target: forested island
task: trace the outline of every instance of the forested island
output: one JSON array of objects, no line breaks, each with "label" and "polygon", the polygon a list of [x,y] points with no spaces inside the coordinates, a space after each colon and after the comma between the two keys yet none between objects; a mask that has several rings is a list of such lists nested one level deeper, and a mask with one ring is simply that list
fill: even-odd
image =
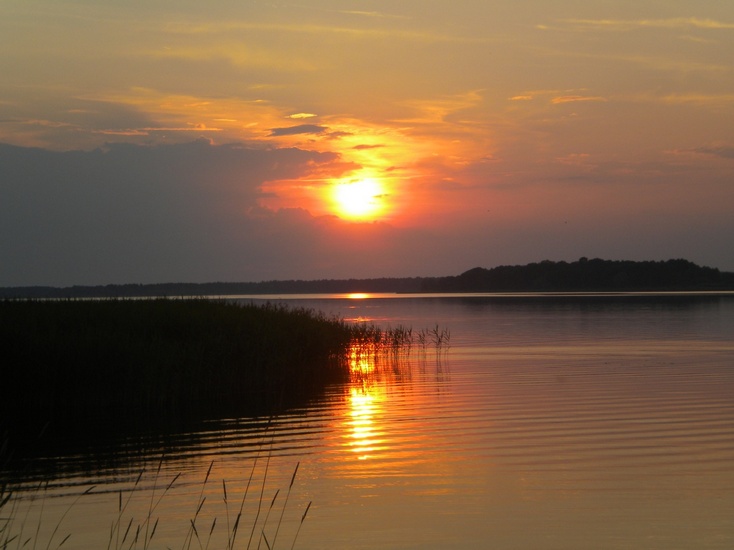
[{"label": "forested island", "polygon": [[153,284],[115,284],[96,286],[49,287],[45,286],[10,287],[0,288],[0,299],[31,298],[97,298],[209,296],[369,292],[404,293],[473,292],[623,292],[646,291],[734,291],[734,273],[697,265],[685,259],[673,259],[665,261],[619,261],[581,258],[573,262],[546,260],[525,265],[500,266],[489,269],[477,267],[455,276],[394,278],[303,280],[277,280],[257,282],[165,283]]},{"label": "forested island", "polygon": [[501,266],[490,269],[477,267],[454,277],[444,277],[424,280],[421,287],[423,292],[614,292],[695,291],[734,290],[734,273],[722,272],[715,268],[702,267],[683,259],[663,261],[615,261],[596,259],[581,258],[572,263],[547,261],[519,266]]}]

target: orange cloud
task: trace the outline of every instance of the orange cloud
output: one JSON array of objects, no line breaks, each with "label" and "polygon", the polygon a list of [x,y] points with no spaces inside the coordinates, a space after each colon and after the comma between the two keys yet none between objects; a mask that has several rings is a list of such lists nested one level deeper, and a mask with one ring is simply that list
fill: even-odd
[{"label": "orange cloud", "polygon": [[287,118],[294,119],[303,119],[317,117],[318,115],[311,113],[296,113],[288,116]]},{"label": "orange cloud", "polygon": [[590,96],[568,95],[563,96],[558,96],[551,99],[551,104],[559,104],[575,102],[607,102],[609,99],[599,96]]},{"label": "orange cloud", "polygon": [[597,19],[599,20],[583,19],[569,19],[564,21],[570,24],[587,27],[604,28],[612,30],[629,30],[637,28],[653,28],[676,29],[686,28],[709,29],[734,29],[734,23],[730,23],[718,21],[711,19],[703,19],[694,17],[684,18],[655,19],[629,20]]}]

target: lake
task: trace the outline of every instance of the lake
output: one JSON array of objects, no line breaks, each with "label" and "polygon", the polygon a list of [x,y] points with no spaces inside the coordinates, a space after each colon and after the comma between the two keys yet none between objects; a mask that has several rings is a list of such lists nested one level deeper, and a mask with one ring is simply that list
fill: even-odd
[{"label": "lake", "polygon": [[[335,314],[349,321],[426,331],[425,346],[415,341],[409,353],[353,357],[354,382],[330,388],[320,400],[275,419],[225,419],[200,432],[128,442],[95,456],[58,457],[33,466],[13,512],[13,528],[28,538],[37,531],[38,546],[55,548],[69,535],[62,548],[146,548],[207,548],[226,548],[234,532],[236,548],[259,547],[314,549],[727,549],[734,548],[734,294],[690,294],[556,295],[334,295],[237,297],[245,301],[276,301]],[[243,520],[234,529],[241,506]]]}]

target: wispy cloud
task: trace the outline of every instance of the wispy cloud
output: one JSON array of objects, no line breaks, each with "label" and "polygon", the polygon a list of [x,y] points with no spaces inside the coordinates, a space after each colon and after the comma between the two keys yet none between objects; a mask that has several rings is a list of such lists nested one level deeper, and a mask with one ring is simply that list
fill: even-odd
[{"label": "wispy cloud", "polygon": [[71,128],[76,127],[75,125],[70,123],[59,121],[50,120],[44,119],[36,119],[14,120],[11,119],[7,122],[18,122],[22,124],[35,126],[39,126],[53,128]]},{"label": "wispy cloud", "polygon": [[416,42],[478,43],[484,43],[489,39],[456,35],[420,30],[402,29],[391,27],[382,28],[377,26],[368,28],[336,25],[316,24],[282,24],[235,21],[231,22],[220,21],[205,23],[194,22],[172,23],[165,27],[165,31],[170,34],[203,35],[216,35],[223,36],[231,33],[238,34],[243,31],[264,32],[270,33],[309,34],[322,36],[331,35],[349,36],[355,38],[404,40]]},{"label": "wispy cloud", "polygon": [[570,95],[565,95],[561,96],[558,96],[551,99],[551,104],[561,104],[575,102],[606,102],[609,100],[607,98],[599,96],[592,96]]},{"label": "wispy cloud", "polygon": [[288,116],[287,118],[294,119],[304,119],[311,118],[319,116],[318,115],[311,113],[297,113],[289,115]]},{"label": "wispy cloud", "polygon": [[384,147],[384,145],[380,144],[361,144],[353,146],[353,149],[358,150],[364,150],[380,148]]},{"label": "wispy cloud", "polygon": [[282,4],[283,7],[296,10],[303,10],[311,12],[315,12],[350,15],[354,16],[391,19],[408,19],[409,16],[393,14],[381,11],[354,10],[334,9],[326,7],[309,6],[293,3],[288,3],[286,4]]},{"label": "wispy cloud", "polygon": [[576,89],[568,89],[564,90],[554,89],[525,91],[508,99],[511,101],[530,101],[539,98],[546,98],[550,97],[550,104],[560,104],[576,102],[606,102],[610,100],[606,97],[586,94],[587,88],[578,88]]},{"label": "wispy cloud", "polygon": [[421,123],[432,123],[445,121],[446,117],[465,109],[475,107],[481,103],[482,99],[481,91],[473,90],[465,93],[445,97],[425,100],[414,100],[405,102],[405,105],[415,110],[418,114],[417,118],[407,119],[401,119],[402,122]]},{"label": "wispy cloud", "polygon": [[119,129],[104,129],[95,131],[95,133],[110,135],[137,136],[148,135],[155,132],[221,132],[223,128],[211,127],[207,126],[204,124],[197,124],[183,127],[151,127],[141,128]]},{"label": "wispy cloud", "polygon": [[325,132],[329,129],[324,126],[309,124],[299,125],[290,127],[276,128],[271,129],[270,136],[274,137],[304,134],[320,134]]},{"label": "wispy cloud", "polygon": [[734,23],[725,22],[704,18],[689,17],[689,18],[648,19],[630,20],[606,19],[565,19],[563,22],[579,27],[624,31],[647,28],[678,29],[688,29],[729,30],[734,29]]},{"label": "wispy cloud", "polygon": [[714,94],[692,93],[690,94],[670,94],[663,97],[662,100],[664,103],[675,104],[688,104],[713,105],[734,104],[734,94]]},{"label": "wispy cloud", "polygon": [[569,166],[587,166],[585,167],[594,166],[589,163],[590,155],[586,153],[572,153],[561,157],[557,157],[555,160],[557,163]]},{"label": "wispy cloud", "polygon": [[722,145],[718,146],[704,146],[687,150],[687,152],[728,159],[734,160],[734,146],[728,145]]},{"label": "wispy cloud", "polygon": [[347,15],[352,15],[366,17],[386,19],[408,19],[408,17],[401,15],[385,13],[385,12],[370,11],[348,10],[344,10],[339,12]]}]

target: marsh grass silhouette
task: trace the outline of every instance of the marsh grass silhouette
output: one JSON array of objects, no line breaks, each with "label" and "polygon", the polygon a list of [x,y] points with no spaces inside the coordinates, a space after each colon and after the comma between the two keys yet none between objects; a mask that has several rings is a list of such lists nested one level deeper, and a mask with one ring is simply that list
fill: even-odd
[{"label": "marsh grass silhouette", "polygon": [[[394,365],[409,354],[415,338],[412,328],[401,327],[384,329],[366,324],[355,324],[311,310],[270,304],[258,305],[203,299],[159,299],[125,300],[0,300],[0,346],[2,350],[4,395],[0,402],[0,432],[18,455],[81,451],[131,435],[191,431],[203,421],[239,417],[267,417],[317,398],[329,384],[349,381],[351,374],[347,357],[355,346],[392,356]],[[445,341],[445,334],[430,333],[440,347]]]},{"label": "marsh grass silhouette", "polygon": [[[7,398],[1,401],[3,429],[17,439],[27,433],[33,437],[47,424],[57,437],[67,438],[74,425],[83,421],[83,429],[91,439],[108,437],[109,432],[181,426],[182,419],[200,420],[258,413],[261,417],[300,399],[306,399],[330,383],[352,380],[365,374],[352,372],[353,357],[369,356],[370,363],[387,372],[402,374],[417,336],[424,352],[430,341],[438,352],[448,345],[448,330],[436,328],[415,333],[408,327],[382,329],[369,324],[352,324],[308,310],[267,305],[258,306],[198,300],[0,301],[0,341],[6,361]],[[215,547],[242,547],[248,520],[247,547],[274,547],[284,536],[281,530],[299,466],[295,466],[284,499],[279,490],[269,499],[266,490],[271,453],[263,457],[257,452],[241,498],[233,499],[231,484],[221,481],[225,518],[208,516],[207,485],[211,483],[212,462],[207,471],[186,530],[182,531],[182,549]],[[0,548],[42,548],[58,550],[73,536],[63,531],[64,520],[76,501],[96,491],[94,486],[81,493],[54,524],[49,536],[41,528],[48,481],[39,482],[35,490],[17,496],[0,475]],[[107,550],[152,548],[160,527],[159,506],[180,480],[180,473],[165,482],[160,459],[151,489],[141,485],[146,469],[140,471],[130,490],[118,493],[117,514],[108,531]],[[148,510],[137,521],[130,511],[131,499],[147,490]],[[294,547],[310,508],[310,501],[296,523],[290,548]],[[27,512],[35,503],[41,508],[36,525],[29,523]],[[11,451],[6,438],[0,451],[0,472]],[[246,505],[255,498],[255,512],[246,517]],[[266,462],[260,480],[256,475],[256,466]],[[97,421],[84,423],[88,415],[96,416]]]},{"label": "marsh grass silhouette", "polygon": [[[289,501],[300,463],[295,466],[285,499],[278,500],[281,490],[276,490],[268,506],[267,514],[261,519],[261,512],[264,507],[270,457],[269,453],[266,458],[267,463],[262,474],[257,473],[259,456],[255,458],[238,508],[230,511],[227,483],[222,479],[222,492],[225,509],[225,521],[218,521],[218,517],[207,511],[207,497],[205,493],[214,463],[210,464],[200,488],[193,515],[188,521],[188,530],[182,530],[182,550],[207,549],[214,543],[215,547],[227,549],[261,547],[263,542],[269,549],[275,548],[289,505]],[[69,541],[74,542],[74,532],[68,532],[65,523],[67,516],[73,512],[80,500],[95,493],[96,486],[90,487],[77,495],[57,518],[49,518],[43,511],[47,499],[48,483],[41,483],[32,491],[15,495],[6,485],[0,486],[0,550],[30,548],[61,549]],[[146,550],[155,547],[157,533],[167,518],[160,519],[159,508],[164,499],[181,498],[171,493],[183,475],[179,472],[166,481],[162,468],[164,460],[161,459],[154,474],[152,487],[145,488],[143,481],[146,469],[141,470],[130,488],[118,493],[117,510],[107,536],[107,550]],[[290,547],[294,548],[312,503],[308,502],[295,527]],[[245,516],[245,505],[253,496],[249,489],[258,482],[260,486],[254,505],[257,512],[250,517]],[[147,508],[138,519],[130,505],[134,497],[148,502]],[[249,522],[250,535],[246,545],[235,545],[239,530]],[[278,516],[274,523],[269,520],[273,510]],[[91,517],[89,522],[97,522],[96,518]],[[99,548],[103,548],[103,541],[99,541]]]},{"label": "marsh grass silhouette", "polygon": [[111,434],[151,430],[178,430],[200,420],[247,415],[266,416],[310,398],[328,384],[347,379],[348,374],[339,360],[356,330],[352,325],[313,311],[269,305],[259,306],[204,300],[157,300],[47,301],[0,301],[0,347],[3,357],[4,398],[0,402],[0,430],[8,433],[13,444],[24,439],[31,441],[48,426],[46,438],[69,435],[76,425],[87,439],[103,439]]}]

